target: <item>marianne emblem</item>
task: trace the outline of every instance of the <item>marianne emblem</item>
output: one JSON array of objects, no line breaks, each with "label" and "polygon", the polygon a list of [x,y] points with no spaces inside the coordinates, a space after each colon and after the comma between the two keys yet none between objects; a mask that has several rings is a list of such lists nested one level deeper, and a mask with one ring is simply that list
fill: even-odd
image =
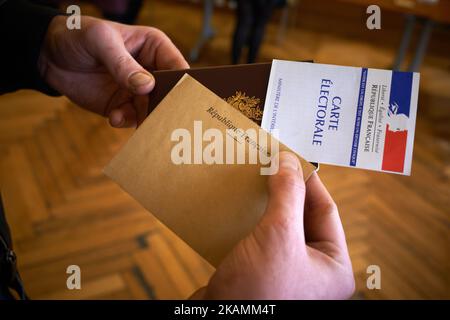
[{"label": "marianne emblem", "polygon": [[261,122],[263,114],[263,112],[259,105],[260,105],[260,99],[255,97],[256,96],[250,97],[243,92],[237,90],[235,94],[225,99],[227,103],[228,103],[235,108],[240,111],[246,116],[251,119],[257,122]]}]

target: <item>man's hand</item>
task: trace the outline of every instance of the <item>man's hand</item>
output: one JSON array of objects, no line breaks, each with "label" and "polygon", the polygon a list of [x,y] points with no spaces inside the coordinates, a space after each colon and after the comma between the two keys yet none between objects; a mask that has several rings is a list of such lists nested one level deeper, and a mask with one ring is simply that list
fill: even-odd
[{"label": "man's hand", "polygon": [[149,71],[161,69],[184,69],[190,67],[182,55],[166,35],[158,29],[140,26],[130,26],[88,17],[81,17],[81,30],[70,30],[66,28],[66,16],[57,16],[51,22],[44,42],[39,60],[39,69],[45,81],[56,90],[65,95],[81,107],[109,118],[110,124],[115,127],[134,127],[142,122],[146,116],[148,101],[147,94],[154,88],[155,80]]},{"label": "man's hand", "polygon": [[343,230],[336,205],[315,172],[309,179],[305,188],[301,166],[296,156],[285,151],[279,154],[280,168],[277,174],[269,177],[269,200],[264,216],[253,232],[240,242],[219,266],[206,288],[199,289],[191,299],[347,299],[354,293],[354,277]]}]

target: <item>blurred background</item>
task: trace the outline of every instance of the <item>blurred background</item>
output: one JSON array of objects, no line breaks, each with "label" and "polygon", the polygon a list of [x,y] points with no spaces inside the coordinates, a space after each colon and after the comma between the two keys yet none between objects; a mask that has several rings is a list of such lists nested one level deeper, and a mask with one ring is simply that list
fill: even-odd
[{"label": "blurred background", "polygon": [[[108,18],[113,20],[157,27],[167,33],[194,67],[201,66],[270,61],[274,58],[376,68],[420,71],[421,77],[415,143],[411,177],[322,165],[320,175],[338,205],[346,233],[357,284],[354,299],[450,299],[450,0],[337,0],[263,1],[263,5],[248,5],[253,1],[224,1],[140,0],[100,0],[95,1],[44,1],[63,10],[70,4],[79,3],[82,14]],[[111,129],[105,120],[78,108],[65,98],[50,98],[30,90],[0,96],[0,183],[5,209],[11,227],[21,275],[32,299],[149,299],[186,298],[207,282],[214,269],[112,182],[102,174],[102,169],[134,130]],[[82,290],[68,290],[66,268],[73,263],[81,267]],[[375,3],[381,7],[381,29],[369,30],[366,26],[367,6]],[[381,269],[381,290],[369,290],[366,285],[368,265],[378,265]]]}]

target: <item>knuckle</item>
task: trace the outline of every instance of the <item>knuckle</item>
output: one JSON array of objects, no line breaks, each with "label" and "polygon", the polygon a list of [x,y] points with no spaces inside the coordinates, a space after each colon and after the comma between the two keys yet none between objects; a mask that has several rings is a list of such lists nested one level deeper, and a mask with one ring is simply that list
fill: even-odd
[{"label": "knuckle", "polygon": [[161,30],[156,28],[150,27],[148,33],[149,31],[149,36],[163,40],[168,40],[169,38],[166,34],[166,33]]},{"label": "knuckle", "polygon": [[327,202],[326,207],[326,211],[329,212],[338,212],[338,208],[337,205],[334,200],[331,200]]},{"label": "knuckle", "polygon": [[101,20],[95,20],[95,21],[88,24],[82,29],[84,31],[85,35],[88,39],[88,40],[92,40],[97,42],[100,39],[108,38],[107,37],[110,31],[110,28],[106,22]]},{"label": "knuckle", "polygon": [[277,188],[280,188],[297,192],[304,192],[305,190],[305,185],[303,181],[300,177],[300,176],[292,172],[286,171],[279,171],[279,173],[275,176],[274,177],[275,179],[274,184],[275,182]]},{"label": "knuckle", "polygon": [[287,244],[293,239],[294,239],[298,229],[297,228],[296,221],[292,219],[292,216],[286,217],[286,216],[278,219],[273,223],[276,231],[277,231],[276,235],[277,239],[280,239],[283,244]]},{"label": "knuckle", "polygon": [[130,61],[130,59],[128,56],[124,55],[119,55],[116,59],[115,58],[114,67],[118,73],[122,73],[122,72]]},{"label": "knuckle", "polygon": [[141,31],[145,38],[153,43],[158,43],[158,44],[165,41],[170,41],[169,37],[162,31],[159,29],[152,27],[142,27]]}]

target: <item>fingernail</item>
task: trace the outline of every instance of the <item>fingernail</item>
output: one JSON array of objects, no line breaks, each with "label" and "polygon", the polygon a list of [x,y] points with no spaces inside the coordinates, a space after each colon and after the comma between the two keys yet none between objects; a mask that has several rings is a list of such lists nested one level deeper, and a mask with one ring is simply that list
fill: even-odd
[{"label": "fingernail", "polygon": [[133,74],[129,77],[129,84],[135,89],[140,87],[146,85],[150,84],[153,80],[153,77],[150,75],[142,72],[138,72]]},{"label": "fingernail", "polygon": [[280,168],[284,168],[293,170],[298,171],[300,167],[300,164],[298,158],[293,154],[289,152],[281,152],[279,155],[279,164]]},{"label": "fingernail", "polygon": [[110,122],[113,127],[118,127],[118,128],[122,127],[125,121],[124,117],[122,115],[115,113],[111,115]]}]

